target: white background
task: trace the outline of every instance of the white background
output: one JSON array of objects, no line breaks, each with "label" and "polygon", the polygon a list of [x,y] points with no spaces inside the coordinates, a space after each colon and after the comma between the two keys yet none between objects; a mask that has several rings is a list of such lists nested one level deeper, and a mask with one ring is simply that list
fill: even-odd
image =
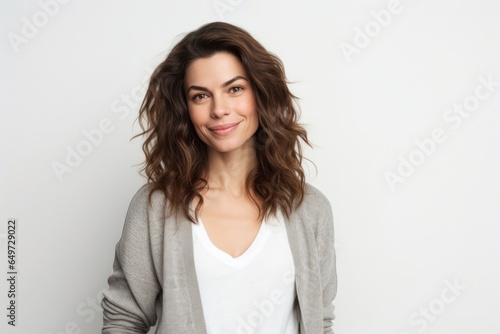
[{"label": "white background", "polygon": [[[381,27],[373,15],[387,9],[389,1],[266,1],[262,0],[120,1],[70,1],[52,8],[52,16],[46,15],[38,1],[3,1],[0,6],[1,88],[1,168],[0,227],[2,281],[0,295],[2,333],[98,333],[102,324],[102,311],[93,309],[106,285],[128,204],[145,180],[137,173],[142,160],[141,139],[129,140],[139,130],[135,118],[149,72],[162,61],[179,36],[208,22],[222,20],[241,26],[283,60],[293,92],[301,98],[302,119],[315,146],[305,153],[317,166],[307,163],[308,181],[323,191],[333,204],[337,247],[338,291],[334,329],[338,334],[499,333],[500,289],[500,227],[500,113],[500,86],[482,87],[480,76],[500,83],[500,2],[492,0],[402,0],[388,22]],[[8,218],[18,218],[18,315],[16,328],[7,325],[6,238]],[[54,162],[65,164],[68,148],[76,150],[86,138],[83,132],[95,129],[107,118],[113,130],[103,135],[75,167],[58,178],[53,168]],[[473,103],[476,88],[487,97],[465,118],[449,113],[454,104]],[[391,187],[386,178],[387,173],[398,173],[402,159],[411,159],[416,166]],[[440,143],[428,146],[426,156],[414,141],[427,142],[437,128],[442,134]],[[348,44],[359,49],[349,56],[341,50]],[[20,44],[10,42],[14,35],[26,39]],[[34,31],[24,27],[35,21],[40,26]],[[359,32],[368,29],[370,37],[363,39]],[[121,99],[136,94],[128,104]],[[446,284],[460,285],[451,291]]]}]

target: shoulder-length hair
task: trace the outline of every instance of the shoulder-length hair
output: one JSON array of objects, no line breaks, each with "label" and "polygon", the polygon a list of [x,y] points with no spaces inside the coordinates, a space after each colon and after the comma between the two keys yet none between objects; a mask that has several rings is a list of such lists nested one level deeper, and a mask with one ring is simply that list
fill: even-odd
[{"label": "shoulder-length hair", "polygon": [[[142,148],[145,154],[145,161],[141,172],[145,174],[150,184],[149,201],[156,190],[161,191],[169,203],[167,213],[168,215],[181,213],[195,224],[203,202],[201,191],[208,187],[207,180],[202,177],[207,168],[207,148],[197,135],[189,117],[184,83],[186,70],[194,60],[209,57],[219,52],[228,52],[239,58],[247,74],[255,95],[259,126],[254,136],[258,163],[248,176],[246,182],[247,193],[255,204],[260,203],[259,208],[260,219],[275,214],[279,208],[288,217],[292,210],[302,203],[305,192],[305,177],[302,165],[302,153],[300,139],[308,145],[307,131],[298,123],[298,108],[295,103],[296,97],[289,91],[283,65],[279,58],[269,52],[247,32],[243,29],[227,23],[213,22],[202,26],[186,35],[175,45],[166,58],[154,71],[139,112],[139,123],[143,131],[135,136],[146,136]],[[192,216],[190,207],[194,198],[199,199]]]}]

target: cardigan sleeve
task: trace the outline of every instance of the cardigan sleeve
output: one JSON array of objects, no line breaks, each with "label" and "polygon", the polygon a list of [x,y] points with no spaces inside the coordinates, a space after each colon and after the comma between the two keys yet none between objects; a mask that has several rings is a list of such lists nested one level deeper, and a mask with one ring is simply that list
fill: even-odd
[{"label": "cardigan sleeve", "polygon": [[156,303],[160,301],[160,294],[161,288],[154,267],[151,244],[151,235],[148,222],[148,192],[146,186],[139,190],[130,203],[127,213],[121,238],[116,246],[112,275],[108,279],[109,288],[104,291],[101,305],[103,309],[103,334],[121,334],[146,333],[157,322]]},{"label": "cardigan sleeve", "polygon": [[320,255],[321,273],[323,308],[323,333],[333,334],[332,323],[335,318],[333,302],[336,296],[337,290],[336,258],[334,244],[334,228],[333,215],[331,205],[327,199],[323,197],[324,202],[321,206],[323,209],[320,215],[320,221],[319,228],[317,232],[319,255]]}]

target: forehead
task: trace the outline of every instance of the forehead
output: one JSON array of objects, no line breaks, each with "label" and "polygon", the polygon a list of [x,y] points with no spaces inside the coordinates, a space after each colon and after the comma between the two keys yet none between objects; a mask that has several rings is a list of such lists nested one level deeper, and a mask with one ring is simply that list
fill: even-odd
[{"label": "forehead", "polygon": [[207,58],[198,58],[191,63],[186,70],[185,79],[186,86],[193,85],[200,85],[202,86],[217,85],[230,79],[236,76],[242,76],[246,78],[246,72],[242,64],[237,57],[230,53],[224,52],[219,52]]}]

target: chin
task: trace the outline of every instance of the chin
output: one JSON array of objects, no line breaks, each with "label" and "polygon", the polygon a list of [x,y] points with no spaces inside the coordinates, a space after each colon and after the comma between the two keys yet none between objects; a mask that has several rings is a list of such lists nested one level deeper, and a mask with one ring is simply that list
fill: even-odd
[{"label": "chin", "polygon": [[225,145],[213,145],[209,148],[212,150],[219,153],[229,153],[235,151],[242,150],[249,147],[243,144],[234,144],[228,143]]}]

